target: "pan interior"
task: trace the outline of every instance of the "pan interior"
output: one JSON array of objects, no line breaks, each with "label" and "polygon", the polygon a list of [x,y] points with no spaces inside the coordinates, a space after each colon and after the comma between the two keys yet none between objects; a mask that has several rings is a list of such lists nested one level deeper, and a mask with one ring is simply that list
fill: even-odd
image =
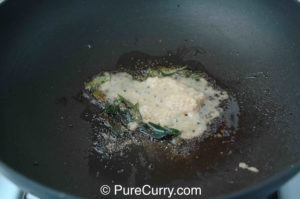
[{"label": "pan interior", "polygon": [[[27,176],[43,184],[66,192],[88,197],[97,197],[100,185],[112,183],[155,184],[200,185],[208,198],[236,191],[254,184],[295,164],[300,158],[299,141],[299,84],[299,43],[300,27],[298,23],[300,16],[295,2],[284,2],[262,1],[240,2],[229,1],[219,4],[208,1],[170,2],[150,3],[133,1],[132,3],[119,2],[118,6],[110,1],[75,1],[71,4],[67,1],[52,2],[8,1],[0,6],[1,27],[0,32],[0,87],[1,93],[0,106],[0,158],[8,165]],[[174,63],[185,64],[207,72],[218,81],[218,84],[235,93],[240,106],[240,129],[234,138],[214,139],[201,143],[202,150],[196,157],[181,164],[161,158],[162,163],[154,163],[140,157],[138,148],[136,155],[127,160],[135,165],[115,165],[114,161],[104,162],[91,152],[92,140],[92,130],[90,124],[81,117],[88,105],[77,99],[83,82],[98,72],[116,69],[121,62],[131,64],[131,57],[142,59],[169,57]],[[245,162],[260,169],[259,175],[238,169],[239,162]]]}]

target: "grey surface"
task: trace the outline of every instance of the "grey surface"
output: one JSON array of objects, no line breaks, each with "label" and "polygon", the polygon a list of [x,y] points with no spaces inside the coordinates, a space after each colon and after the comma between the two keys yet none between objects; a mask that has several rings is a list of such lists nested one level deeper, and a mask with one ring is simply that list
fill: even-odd
[{"label": "grey surface", "polygon": [[295,199],[299,198],[300,192],[299,186],[300,184],[300,175],[298,172],[298,174],[286,183],[281,187],[278,193],[279,197],[279,199]]},{"label": "grey surface", "polygon": [[0,195],[1,199],[22,199],[23,197],[23,191],[22,191],[12,182],[4,176],[1,173],[0,175]]}]

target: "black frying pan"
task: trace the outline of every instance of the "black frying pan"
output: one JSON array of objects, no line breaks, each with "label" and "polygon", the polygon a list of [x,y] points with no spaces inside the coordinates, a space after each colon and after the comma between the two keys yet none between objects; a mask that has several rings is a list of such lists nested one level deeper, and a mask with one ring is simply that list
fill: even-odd
[{"label": "black frying pan", "polygon": [[[76,196],[91,197],[100,197],[99,188],[102,184],[126,183],[131,172],[130,166],[120,175],[116,174],[118,167],[114,162],[102,162],[91,149],[93,139],[91,125],[81,116],[85,111],[92,107],[78,97],[85,81],[98,72],[115,69],[121,64],[129,65],[138,60],[166,59],[175,63],[186,64],[195,69],[205,70],[223,87],[236,95],[240,105],[240,128],[237,134],[231,137],[222,139],[208,139],[200,145],[204,149],[199,154],[199,160],[189,160],[186,164],[156,163],[154,169],[148,172],[152,178],[144,179],[145,171],[137,165],[135,186],[142,184],[201,186],[203,197],[259,197],[269,194],[299,170],[300,149],[299,122],[300,108],[300,4],[296,0],[284,1],[136,1],[99,1],[93,0],[55,1],[25,1],[9,0],[0,5],[0,85],[1,92],[0,105],[0,144],[1,172],[24,189],[44,198]],[[261,171],[257,174],[237,168],[240,162],[245,162]],[[102,170],[106,163],[113,169]],[[53,189],[68,193],[68,195],[62,195]],[[130,161],[135,161],[137,157],[130,157]]]}]

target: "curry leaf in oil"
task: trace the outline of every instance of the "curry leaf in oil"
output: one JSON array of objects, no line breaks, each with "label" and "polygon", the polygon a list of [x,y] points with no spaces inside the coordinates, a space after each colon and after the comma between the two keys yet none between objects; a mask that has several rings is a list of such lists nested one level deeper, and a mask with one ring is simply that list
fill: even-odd
[{"label": "curry leaf in oil", "polygon": [[139,105],[138,103],[134,104],[129,101],[123,97],[124,96],[119,95],[119,99],[128,109],[132,117],[132,121],[133,120],[138,122],[142,120],[142,117],[139,111]]},{"label": "curry leaf in oil", "polygon": [[143,81],[147,79],[149,77],[162,77],[171,76],[178,73],[182,72],[186,72],[188,71],[186,66],[180,67],[181,68],[171,67],[167,67],[159,66],[156,68],[150,68],[142,72],[143,75],[135,75],[134,74],[133,79],[139,81]]},{"label": "curry leaf in oil", "polygon": [[176,68],[163,67],[159,67],[158,70],[160,74],[160,75],[164,77],[165,76],[170,76],[174,74],[187,69],[187,68],[185,65],[184,67]]},{"label": "curry leaf in oil", "polygon": [[[135,121],[137,121],[137,122],[141,120],[141,116],[139,112],[138,105],[139,104],[133,104],[120,95],[119,99],[115,100],[111,103],[106,102],[103,112],[107,117],[108,122],[109,122],[112,129],[116,132],[120,132],[121,126],[119,125],[127,126],[128,123]],[[114,121],[112,125],[110,121]],[[122,107],[123,104],[126,107]]]},{"label": "curry leaf in oil", "polygon": [[110,74],[108,73],[104,73],[103,75],[99,75],[94,77],[91,81],[85,84],[85,89],[90,90],[92,92],[97,91],[95,90],[100,90],[101,83],[102,84],[110,80]]},{"label": "curry leaf in oil", "polygon": [[155,139],[161,139],[169,137],[176,136],[180,135],[180,131],[176,129],[172,128],[168,128],[160,126],[160,125],[150,122],[148,123],[140,123],[139,127],[141,131],[147,134],[151,137]]}]

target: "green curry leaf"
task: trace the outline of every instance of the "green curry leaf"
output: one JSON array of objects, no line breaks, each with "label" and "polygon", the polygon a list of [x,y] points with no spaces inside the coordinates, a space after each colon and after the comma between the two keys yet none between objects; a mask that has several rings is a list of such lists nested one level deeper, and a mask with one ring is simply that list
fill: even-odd
[{"label": "green curry leaf", "polygon": [[170,76],[181,71],[186,70],[187,67],[185,65],[184,67],[176,68],[160,67],[158,68],[160,69],[158,69],[162,77],[163,76]]},{"label": "green curry leaf", "polygon": [[150,68],[144,71],[143,74],[144,75],[135,75],[134,74],[133,79],[139,81],[143,81],[147,79],[149,77],[162,77],[171,76],[178,73],[183,72],[188,72],[187,67],[188,66],[179,67],[181,68],[171,67],[167,67],[159,66],[156,68]]},{"label": "green curry leaf", "polygon": [[153,122],[148,122],[150,123],[140,123],[140,125],[139,126],[141,131],[151,136],[152,138],[157,139],[161,139],[169,137],[176,136],[180,135],[181,132],[178,130],[173,128],[169,128],[163,127],[157,124],[151,123]]},{"label": "green curry leaf", "polygon": [[89,90],[93,92],[97,90],[99,90],[99,89],[101,85],[102,84],[110,80],[110,74],[106,72],[102,75],[95,76],[91,81],[85,84],[85,89]]},{"label": "green curry leaf", "polygon": [[124,96],[119,95],[119,99],[126,107],[129,111],[132,117],[132,121],[133,120],[138,122],[142,120],[142,117],[139,111],[139,105],[138,103],[134,104],[129,101],[123,97]]}]

